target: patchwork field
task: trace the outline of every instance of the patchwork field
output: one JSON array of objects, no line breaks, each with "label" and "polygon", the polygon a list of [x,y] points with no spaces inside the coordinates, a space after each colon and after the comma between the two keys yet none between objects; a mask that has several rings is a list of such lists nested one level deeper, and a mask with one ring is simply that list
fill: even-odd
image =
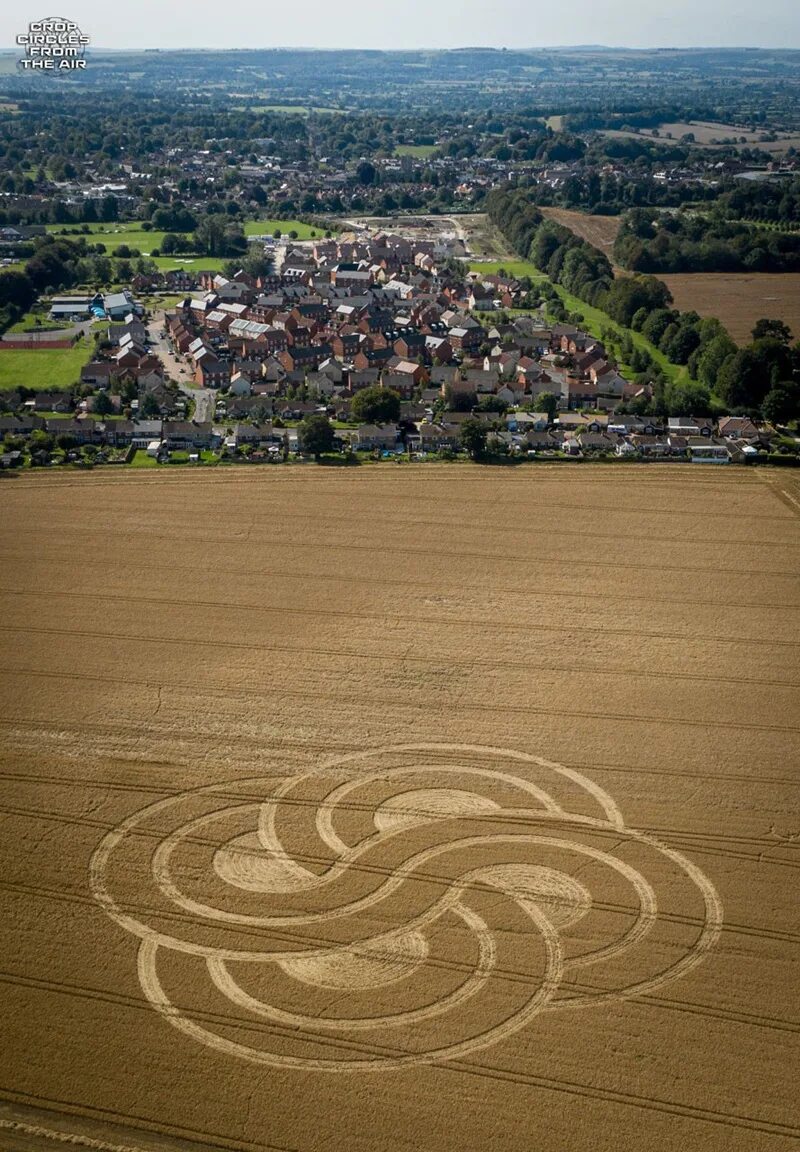
[{"label": "patchwork field", "polygon": [[[800,144],[800,135],[786,132],[777,133],[777,140],[765,141],[761,139],[764,133],[750,131],[737,125],[702,121],[680,121],[660,124],[658,141],[660,145],[679,144],[685,135],[693,135],[696,145],[711,148],[724,148],[732,142],[750,144],[765,152],[784,153]],[[652,130],[643,129],[637,133],[625,130],[606,130],[601,133],[611,138],[624,138],[646,140],[652,137]]]},{"label": "patchwork field", "polygon": [[505,469],[436,465],[330,470],[309,465],[267,471],[141,472],[0,479],[1,809],[0,1147],[9,1152],[41,1152],[69,1142],[105,1152],[441,1150],[445,1152],[787,1152],[800,1146],[795,1100],[798,1064],[798,755],[800,484],[781,473],[671,465]]}]

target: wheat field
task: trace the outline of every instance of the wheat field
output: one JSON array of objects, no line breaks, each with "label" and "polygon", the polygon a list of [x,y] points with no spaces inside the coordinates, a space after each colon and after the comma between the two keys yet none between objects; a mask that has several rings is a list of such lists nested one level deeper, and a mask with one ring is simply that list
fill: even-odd
[{"label": "wheat field", "polygon": [[65,1144],[108,1152],[442,1150],[787,1152],[798,1147],[798,757],[800,486],[789,473],[673,465],[479,467],[458,464],[131,472],[15,477],[0,481],[2,778],[0,1149],[40,1152]]}]

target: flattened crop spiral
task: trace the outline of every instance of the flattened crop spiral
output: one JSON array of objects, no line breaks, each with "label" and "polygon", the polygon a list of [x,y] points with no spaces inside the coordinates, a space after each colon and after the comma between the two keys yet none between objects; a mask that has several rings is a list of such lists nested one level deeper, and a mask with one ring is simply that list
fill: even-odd
[{"label": "flattened crop spiral", "polygon": [[301,774],[251,778],[199,788],[155,803],[128,817],[100,843],[92,860],[90,881],[95,898],[119,925],[139,938],[138,975],[143,990],[155,1009],[181,1033],[227,1054],[267,1065],[334,1071],[385,1070],[463,1057],[530,1027],[542,1012],[582,1008],[648,993],[684,975],[702,960],[721,931],[722,908],[712,883],[689,859],[646,833],[629,828],[611,797],[582,773],[526,753],[480,746],[420,743],[399,745],[340,757]]}]

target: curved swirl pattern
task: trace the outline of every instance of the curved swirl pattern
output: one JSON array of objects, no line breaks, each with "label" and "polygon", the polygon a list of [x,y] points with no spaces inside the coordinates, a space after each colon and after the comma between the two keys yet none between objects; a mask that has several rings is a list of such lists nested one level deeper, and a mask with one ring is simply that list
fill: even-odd
[{"label": "curved swirl pattern", "polygon": [[691,861],[646,833],[628,828],[610,796],[586,777],[564,766],[521,752],[479,746],[419,743],[344,756],[298,776],[260,777],[204,787],[155,803],[129,817],[102,841],[91,860],[91,891],[111,918],[139,938],[138,979],[152,1006],[180,1031],[222,1052],[263,1064],[324,1070],[379,1070],[457,1058],[503,1041],[543,1012],[646,994],[688,973],[714,944],[723,923],[720,901],[712,884]]}]

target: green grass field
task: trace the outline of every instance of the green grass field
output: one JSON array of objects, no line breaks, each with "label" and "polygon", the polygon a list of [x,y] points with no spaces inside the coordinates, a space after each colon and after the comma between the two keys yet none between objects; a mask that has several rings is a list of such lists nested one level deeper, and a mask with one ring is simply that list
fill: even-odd
[{"label": "green grass field", "polygon": [[[166,233],[162,231],[145,231],[137,221],[117,224],[100,224],[90,225],[90,233],[81,233],[75,225],[47,225],[49,232],[76,239],[83,235],[89,243],[101,243],[105,245],[107,255],[111,256],[116,247],[123,244],[147,257],[155,249],[161,250]],[[278,228],[284,233],[296,231],[299,239],[305,240],[323,236],[326,229],[295,220],[263,219],[245,221],[243,227],[245,236],[270,235]],[[225,262],[225,258],[176,254],[154,257],[154,261],[160,270],[184,267],[219,270]]]},{"label": "green grass field", "polygon": [[144,254],[161,245],[166,234],[164,231],[144,231],[137,222],[126,222],[117,224],[110,223],[89,225],[90,233],[81,233],[77,225],[47,225],[48,232],[58,234],[64,232],[67,239],[78,239],[82,234],[89,243],[102,243],[106,246],[107,254],[111,254],[114,248],[121,244],[137,249]]},{"label": "green grass field", "polygon": [[0,352],[0,391],[10,391],[21,385],[36,390],[67,388],[78,381],[81,369],[91,358],[92,344],[82,341],[68,349],[23,350],[11,349]]},{"label": "green grass field", "polygon": [[471,262],[469,266],[471,271],[492,275],[499,273],[501,269],[506,273],[518,278],[526,277],[538,281],[548,278],[542,273],[530,262],[516,259],[508,260],[482,261]]},{"label": "green grass field", "polygon": [[[155,248],[160,250],[166,233],[162,231],[147,231],[142,229],[140,224],[135,222],[127,222],[123,224],[101,224],[91,225],[89,234],[79,232],[77,226],[47,225],[49,232],[59,234],[66,228],[66,238],[76,238],[83,235],[89,243],[104,243],[107,255],[111,256],[117,246],[123,244],[138,251],[142,256],[148,256]],[[160,255],[152,258],[158,269],[162,271],[181,268],[219,271],[226,262],[225,258],[218,257],[173,254],[164,256]]]},{"label": "green grass field", "polygon": [[158,256],[153,261],[159,270],[188,269],[199,269],[213,271],[220,271],[228,258],[203,256]]},{"label": "green grass field", "polygon": [[417,158],[426,158],[433,154],[436,150],[436,145],[411,145],[404,144],[395,146],[394,153],[397,156],[409,156]]},{"label": "green grass field", "polygon": [[292,231],[296,231],[299,239],[304,240],[324,236],[326,228],[321,225],[311,225],[296,220],[261,219],[245,221],[244,230],[246,236],[267,235],[272,235],[276,229],[280,229],[283,234]]},{"label": "green grass field", "polygon": [[[629,334],[634,345],[638,349],[647,351],[665,376],[671,381],[688,380],[688,372],[685,366],[674,364],[655,346],[639,333],[632,330],[623,328],[612,320],[606,313],[585,303],[556,284],[556,289],[566,309],[570,312],[580,313],[584,318],[583,325],[590,334],[599,338],[604,328],[611,327],[620,332]],[[632,375],[628,365],[622,363],[620,367],[624,374]]]},{"label": "green grass field", "polygon": [[37,311],[27,312],[6,331],[19,334],[23,333],[63,329],[70,331],[71,326],[57,323],[49,319],[47,308],[41,308]]}]

